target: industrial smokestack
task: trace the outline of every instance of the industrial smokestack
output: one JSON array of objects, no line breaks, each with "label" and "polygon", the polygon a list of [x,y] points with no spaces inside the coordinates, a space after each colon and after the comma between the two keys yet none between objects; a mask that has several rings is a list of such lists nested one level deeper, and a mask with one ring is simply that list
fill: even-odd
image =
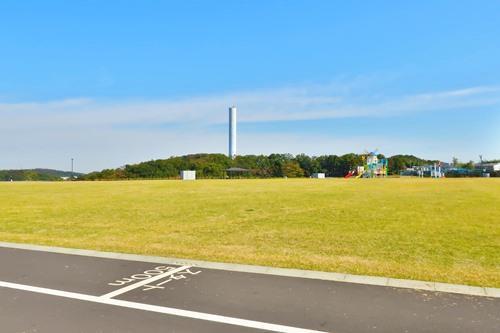
[{"label": "industrial smokestack", "polygon": [[229,155],[227,155],[231,158],[235,158],[237,151],[237,107],[233,106],[229,108]]}]

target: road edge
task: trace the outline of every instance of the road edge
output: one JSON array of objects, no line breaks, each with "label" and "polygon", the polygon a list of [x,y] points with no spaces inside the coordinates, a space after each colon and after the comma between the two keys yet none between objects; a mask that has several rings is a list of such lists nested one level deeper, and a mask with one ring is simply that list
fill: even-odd
[{"label": "road edge", "polygon": [[449,293],[496,298],[500,298],[500,288],[470,286],[437,282],[424,281],[375,276],[359,275],[341,273],[271,267],[265,266],[237,264],[165,257],[109,252],[39,245],[4,242],[0,242],[0,247],[65,254],[134,261],[181,265],[188,265],[203,268],[240,272],[282,276],[313,279],[379,286]]}]

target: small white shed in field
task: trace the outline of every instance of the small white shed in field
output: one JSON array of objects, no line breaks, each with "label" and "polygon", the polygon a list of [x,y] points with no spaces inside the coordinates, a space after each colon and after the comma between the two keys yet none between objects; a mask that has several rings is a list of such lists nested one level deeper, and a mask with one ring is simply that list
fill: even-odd
[{"label": "small white shed in field", "polygon": [[311,177],[312,178],[320,179],[324,179],[325,177],[325,173],[313,173]]},{"label": "small white shed in field", "polygon": [[196,171],[192,170],[183,170],[180,172],[180,176],[182,180],[195,180],[196,178]]}]

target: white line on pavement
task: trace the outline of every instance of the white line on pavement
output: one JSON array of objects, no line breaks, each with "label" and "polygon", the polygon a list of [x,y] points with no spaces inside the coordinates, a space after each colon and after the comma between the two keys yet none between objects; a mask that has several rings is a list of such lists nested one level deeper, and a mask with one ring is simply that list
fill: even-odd
[{"label": "white line on pavement", "polygon": [[264,330],[275,332],[292,333],[327,333],[320,331],[293,327],[256,321],[218,315],[199,312],[179,309],[120,300],[78,293],[69,292],[39,287],[32,286],[0,281],[0,287],[26,291],[43,294],[91,302],[147,311],[177,316],[214,322]]},{"label": "white line on pavement", "polygon": [[174,274],[190,268],[191,266],[182,266],[168,271],[164,273],[154,276],[148,279],[139,281],[135,283],[119,289],[101,296],[103,298],[112,298],[119,295],[140,287],[161,279]]}]

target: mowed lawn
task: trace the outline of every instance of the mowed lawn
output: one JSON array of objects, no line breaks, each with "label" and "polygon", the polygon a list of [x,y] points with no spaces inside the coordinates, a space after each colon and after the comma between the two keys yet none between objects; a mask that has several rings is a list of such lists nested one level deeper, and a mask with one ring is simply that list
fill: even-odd
[{"label": "mowed lawn", "polygon": [[28,182],[0,183],[0,241],[7,241],[195,259],[330,271],[487,286],[500,287],[500,179],[350,179],[199,180],[192,182],[171,181],[75,182]]}]

